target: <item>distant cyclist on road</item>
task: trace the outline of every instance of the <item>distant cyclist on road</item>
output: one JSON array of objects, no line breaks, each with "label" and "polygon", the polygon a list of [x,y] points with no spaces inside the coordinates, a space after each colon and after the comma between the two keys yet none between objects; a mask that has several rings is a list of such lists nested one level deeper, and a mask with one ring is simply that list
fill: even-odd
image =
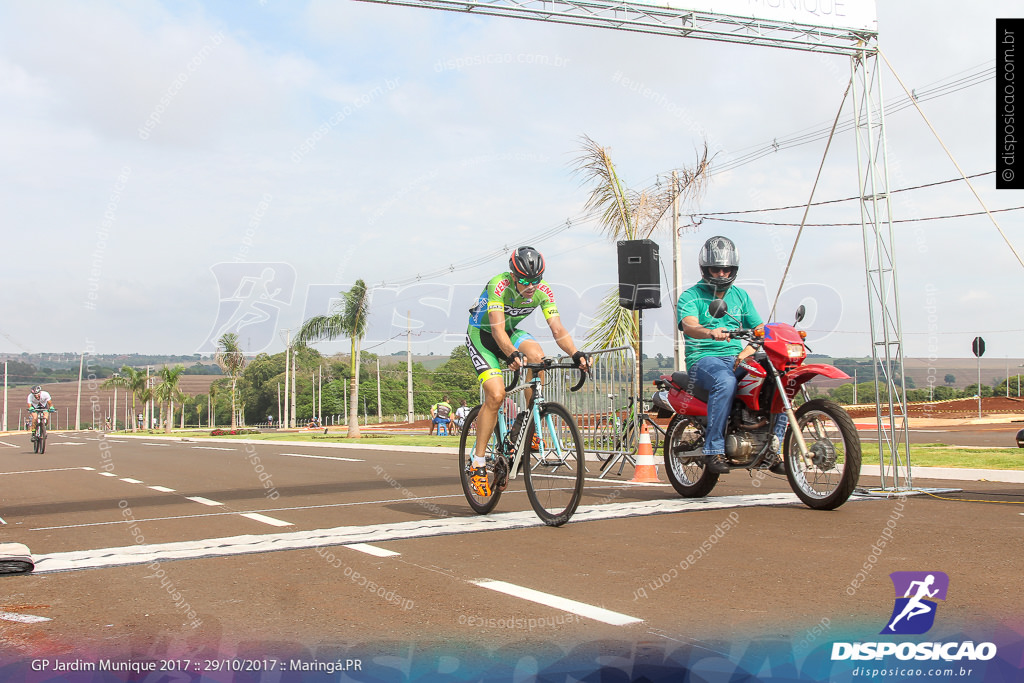
[{"label": "distant cyclist on road", "polygon": [[[498,410],[505,398],[504,382],[499,363],[506,360],[510,369],[517,370],[525,363],[538,363],[545,357],[542,348],[530,333],[517,329],[518,325],[536,309],[540,308],[559,348],[572,357],[574,363],[585,371],[589,370],[589,358],[577,349],[570,335],[561,322],[552,290],[542,278],[546,266],[542,255],[533,247],[523,246],[516,249],[510,257],[508,271],[497,275],[488,282],[477,301],[471,309],[466,343],[484,392],[484,400],[476,422],[477,436],[471,481],[478,495],[489,496],[491,492],[487,480],[485,455],[487,442],[496,424]],[[529,392],[525,397],[528,402],[533,398]]]},{"label": "distant cyclist on road", "polygon": [[[48,409],[52,407],[52,400],[50,394],[43,390],[41,386],[37,385],[31,389],[27,399],[29,409],[40,410]],[[47,413],[32,412],[30,431],[34,433],[39,419],[47,420]]]}]

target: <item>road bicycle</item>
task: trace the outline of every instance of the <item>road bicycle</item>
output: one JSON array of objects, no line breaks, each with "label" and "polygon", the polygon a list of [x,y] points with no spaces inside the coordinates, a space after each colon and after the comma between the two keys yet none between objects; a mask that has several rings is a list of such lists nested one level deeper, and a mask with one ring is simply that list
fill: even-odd
[{"label": "road bicycle", "polygon": [[[617,410],[611,410],[610,414],[615,423],[614,430],[613,448],[610,452],[599,451],[596,456],[602,461],[608,460],[612,455],[622,452],[632,454],[636,453],[639,439],[639,433],[637,420],[647,424],[653,452],[657,452],[666,431],[652,419],[646,409],[637,418],[636,407],[637,403],[635,397],[630,396],[627,405]],[[644,398],[643,402],[645,406],[652,400]],[[622,410],[627,412],[622,416]]]},{"label": "road bicycle", "polygon": [[[540,372],[571,369],[580,372],[579,382],[569,390],[578,391],[587,379],[584,371],[571,363],[557,363],[546,357],[541,363],[525,363],[506,388],[506,399],[499,408],[496,426],[490,435],[479,434],[476,425],[482,406],[478,405],[469,412],[460,435],[459,452],[459,466],[461,483],[470,506],[479,514],[487,514],[494,509],[509,481],[522,472],[530,502],[538,517],[548,526],[562,526],[572,517],[582,496],[585,464],[582,438],[573,415],[562,405],[544,398]],[[486,467],[491,494],[487,496],[478,495],[471,483],[472,463],[478,438],[487,438]],[[533,400],[525,410],[514,413],[514,404],[507,395],[533,388]],[[530,370],[535,373],[527,383],[517,388],[523,370]]]},{"label": "road bicycle", "polygon": [[27,410],[31,413],[40,413],[38,417],[36,421],[36,426],[31,436],[31,440],[33,445],[33,452],[41,454],[45,453],[45,445],[47,434],[47,423],[46,416],[42,415],[41,413],[47,413],[56,412],[56,408],[30,408]]}]

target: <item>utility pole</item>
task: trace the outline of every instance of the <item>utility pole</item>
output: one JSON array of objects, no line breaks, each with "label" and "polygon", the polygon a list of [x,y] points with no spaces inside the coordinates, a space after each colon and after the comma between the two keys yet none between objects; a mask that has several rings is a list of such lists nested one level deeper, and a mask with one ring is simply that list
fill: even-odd
[{"label": "utility pole", "polygon": [[297,424],[296,403],[296,398],[297,394],[296,389],[297,360],[296,359],[297,353],[292,352],[292,366],[291,379],[292,383],[291,390],[291,408],[290,427],[295,428]]},{"label": "utility pole", "polygon": [[[678,173],[674,169],[672,176],[675,195],[672,204],[672,220],[671,224],[672,236],[673,266],[673,301],[677,300],[682,291],[682,272],[681,243],[679,233],[678,179]],[[674,369],[678,370],[683,367],[683,354],[682,333],[675,324],[673,324],[674,356]]]},{"label": "utility pole", "polygon": [[377,402],[378,424],[382,423],[381,391],[381,382],[380,375],[379,356],[376,359],[377,383]]},{"label": "utility pole", "polygon": [[82,378],[84,362],[84,352],[80,357],[80,366],[78,380],[78,388],[76,406],[76,410],[75,431],[80,431],[81,424],[80,421],[81,393]]},{"label": "utility pole", "polygon": [[414,423],[413,400],[412,369],[411,340],[411,310],[407,312],[407,400],[408,422],[410,424]]},{"label": "utility pole", "polygon": [[6,360],[4,363],[4,406],[2,426],[3,431],[8,431],[8,363]]},{"label": "utility pole", "polygon": [[283,423],[285,428],[290,428],[290,418],[288,394],[290,371],[290,330],[287,334],[286,349],[286,369],[284,386],[285,400],[283,418]]}]

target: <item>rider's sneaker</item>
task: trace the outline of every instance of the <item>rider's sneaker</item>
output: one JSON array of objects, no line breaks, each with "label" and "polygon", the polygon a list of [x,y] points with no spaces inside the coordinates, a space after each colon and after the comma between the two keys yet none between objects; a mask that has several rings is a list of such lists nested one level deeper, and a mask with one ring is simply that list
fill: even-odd
[{"label": "rider's sneaker", "polygon": [[778,436],[772,434],[770,452],[771,463],[768,469],[771,472],[778,475],[785,475],[786,471],[784,462],[781,456],[780,442]]},{"label": "rider's sneaker", "polygon": [[705,458],[706,465],[710,471],[720,474],[724,474],[730,471],[728,464],[725,458],[724,454],[707,454]]},{"label": "rider's sneaker", "polygon": [[482,466],[475,468],[471,471],[470,482],[476,494],[483,497],[488,497],[492,494],[488,482],[486,468]]}]

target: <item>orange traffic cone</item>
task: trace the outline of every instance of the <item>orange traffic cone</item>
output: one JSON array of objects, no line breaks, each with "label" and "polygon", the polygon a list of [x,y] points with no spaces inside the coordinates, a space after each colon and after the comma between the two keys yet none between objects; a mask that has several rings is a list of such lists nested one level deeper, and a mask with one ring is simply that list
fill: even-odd
[{"label": "orange traffic cone", "polygon": [[659,482],[657,471],[654,461],[654,456],[648,428],[646,422],[643,422],[639,439],[637,457],[634,478],[630,481],[633,483],[654,483]]}]

